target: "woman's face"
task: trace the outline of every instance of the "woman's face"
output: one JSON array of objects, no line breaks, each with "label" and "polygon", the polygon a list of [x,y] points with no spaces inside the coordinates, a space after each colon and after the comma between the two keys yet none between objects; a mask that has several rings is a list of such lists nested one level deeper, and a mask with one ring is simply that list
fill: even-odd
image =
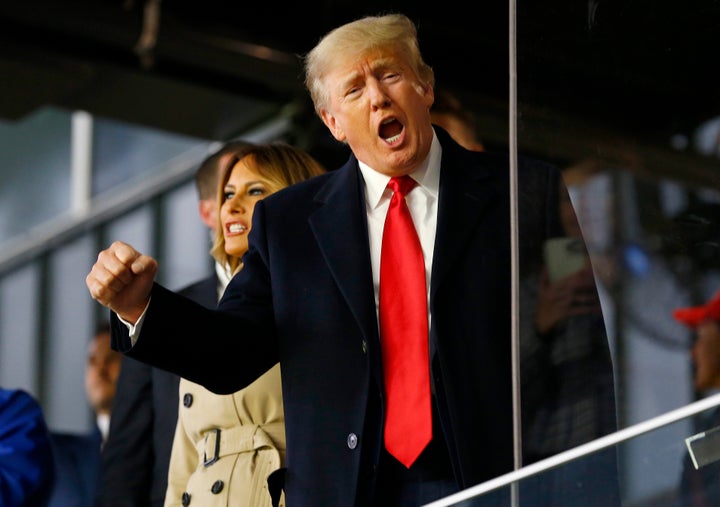
[{"label": "woman's face", "polygon": [[225,245],[226,254],[236,257],[241,257],[248,249],[248,235],[250,231],[255,203],[272,193],[270,181],[253,172],[244,159],[236,163],[232,170],[223,190],[223,197],[220,209],[220,216]]}]

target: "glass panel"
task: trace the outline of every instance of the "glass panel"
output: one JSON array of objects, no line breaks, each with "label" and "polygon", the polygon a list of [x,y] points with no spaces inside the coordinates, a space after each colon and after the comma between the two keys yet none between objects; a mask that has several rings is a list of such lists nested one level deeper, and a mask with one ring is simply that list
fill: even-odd
[{"label": "glass panel", "polygon": [[718,396],[710,409],[701,410],[695,415],[669,418],[667,423],[661,421],[646,428],[634,427],[625,438],[617,438],[620,442],[610,446],[588,445],[539,462],[534,465],[430,504],[434,507],[452,506],[463,507],[608,507],[620,506],[647,507],[687,507],[705,505],[717,505],[720,499],[720,410],[717,406]]},{"label": "glass panel", "polygon": [[[590,2],[574,4],[518,2],[518,144],[520,153],[553,163],[561,169],[584,238],[598,290],[613,363],[618,425],[623,428],[690,403],[718,386],[694,384],[690,347],[695,333],[672,317],[675,308],[705,303],[720,287],[719,239],[720,195],[717,188],[719,123],[710,64],[719,4],[705,0],[687,9],[668,4]],[[521,308],[522,329],[532,329],[536,315],[531,306]],[[621,460],[634,459],[631,444],[620,455]],[[591,363],[598,357],[594,352],[586,357]],[[662,480],[662,473],[649,481]],[[560,264],[570,266],[569,257]],[[530,363],[522,369],[533,371]]]},{"label": "glass panel", "polygon": [[527,465],[617,431],[615,397],[615,384],[611,351],[593,271],[568,191],[558,169],[548,163],[521,157],[518,170],[519,320],[520,405],[522,464]]},{"label": "glass panel", "polygon": [[[720,288],[720,193],[717,188],[719,123],[710,64],[719,4],[705,0],[688,9],[665,3],[589,2],[572,6],[524,1],[518,3],[518,146],[521,154],[548,161],[560,168],[583,236],[598,289],[613,365],[618,428],[623,429],[687,405],[720,387],[714,374],[704,380],[705,359],[710,359],[713,372],[719,372],[720,334],[715,324],[709,350],[692,325],[684,325],[672,317],[675,308],[705,304]],[[675,505],[685,449],[683,439],[694,431],[688,419],[630,441],[616,448],[623,496],[628,505]],[[538,378],[561,383],[572,378],[573,370],[562,365],[557,378],[546,367],[523,362],[524,384],[538,390]],[[568,394],[578,388],[590,395],[599,353],[590,353],[584,370],[574,370],[592,383],[573,382]],[[545,431],[552,427],[525,409],[535,401],[523,394],[523,421],[534,424],[523,433],[529,439],[538,420]],[[570,414],[568,429],[587,422],[602,423],[602,411],[592,420],[587,409]],[[530,305],[520,308],[521,329],[529,330],[537,324],[537,314]],[[568,342],[567,354],[590,342],[591,334],[585,333]],[[577,397],[571,406],[590,408]],[[561,264],[568,267],[571,262],[568,256]],[[577,291],[569,292],[577,304]],[[536,350],[524,343],[524,351]]]}]

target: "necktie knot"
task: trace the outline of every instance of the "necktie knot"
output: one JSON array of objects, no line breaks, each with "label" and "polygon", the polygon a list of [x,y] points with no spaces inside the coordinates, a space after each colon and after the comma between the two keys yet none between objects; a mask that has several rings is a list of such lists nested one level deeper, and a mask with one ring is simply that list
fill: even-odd
[{"label": "necktie knot", "polygon": [[409,176],[405,175],[406,176],[392,177],[387,186],[396,194],[403,199],[412,189],[418,183]]}]

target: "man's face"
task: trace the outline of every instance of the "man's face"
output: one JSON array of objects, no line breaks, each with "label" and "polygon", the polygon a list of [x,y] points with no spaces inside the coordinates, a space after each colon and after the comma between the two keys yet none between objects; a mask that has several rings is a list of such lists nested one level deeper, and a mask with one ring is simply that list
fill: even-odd
[{"label": "man's face", "polygon": [[339,57],[324,78],[324,82],[329,92],[328,108],[321,111],[323,121],[337,140],[347,143],[357,158],[379,172],[391,176],[407,174],[415,170],[426,157],[430,148],[433,134],[429,111],[435,98],[432,87],[422,85],[403,55],[390,49],[378,49],[353,57]]},{"label": "man's face", "polygon": [[714,388],[720,388],[720,325],[717,321],[711,320],[706,320],[698,325],[696,329],[697,338],[691,350],[691,357],[695,367],[694,386],[697,391],[702,391]]},{"label": "man's face", "polygon": [[96,413],[109,413],[112,406],[117,380],[120,370],[122,355],[110,348],[110,333],[103,333],[96,336],[89,344],[86,367],[85,382],[87,398],[90,404]]}]

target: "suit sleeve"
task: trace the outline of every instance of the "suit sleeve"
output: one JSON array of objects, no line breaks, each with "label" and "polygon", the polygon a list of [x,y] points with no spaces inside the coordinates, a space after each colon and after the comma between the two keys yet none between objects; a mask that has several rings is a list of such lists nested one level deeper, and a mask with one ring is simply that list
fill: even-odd
[{"label": "suit sleeve", "polygon": [[[231,394],[249,385],[280,360],[271,305],[254,304],[241,294],[243,287],[233,288],[234,278],[226,290],[219,309],[211,310],[156,283],[153,287],[150,304],[137,341],[134,345],[129,342],[127,327],[114,318],[111,337],[114,349],[143,362],[173,373],[203,386],[217,394]],[[202,337],[202,346],[198,345],[198,337]],[[257,281],[253,279],[245,288]],[[231,370],[234,375],[226,375]]]}]

